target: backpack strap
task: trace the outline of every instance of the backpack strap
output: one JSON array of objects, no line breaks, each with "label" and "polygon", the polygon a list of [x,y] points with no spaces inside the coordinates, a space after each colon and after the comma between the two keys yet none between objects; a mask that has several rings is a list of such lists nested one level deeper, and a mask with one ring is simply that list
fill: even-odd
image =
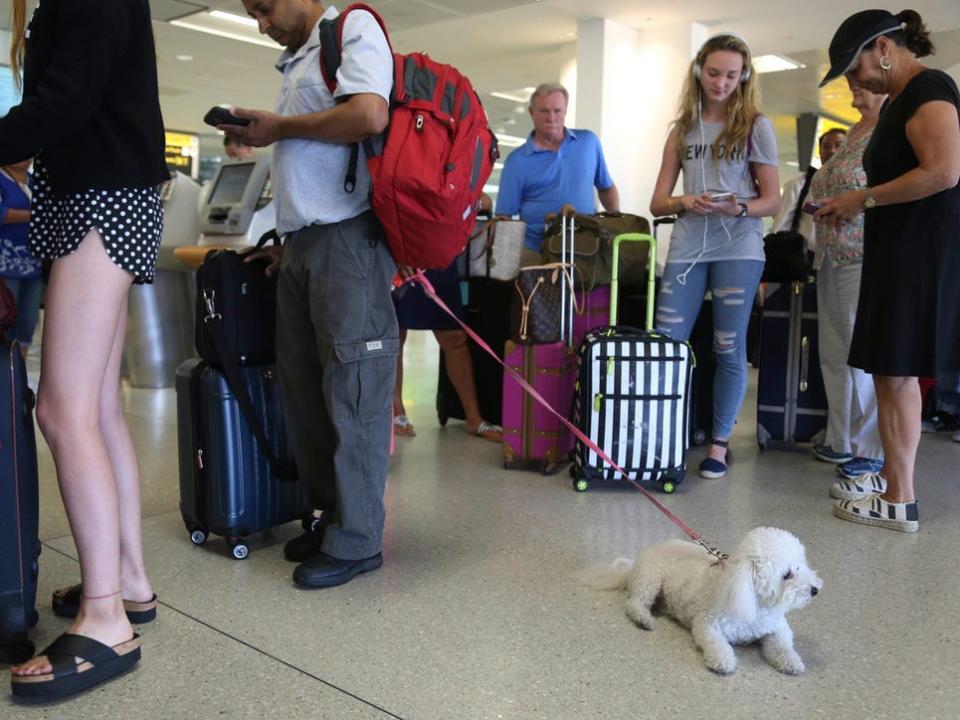
[{"label": "backpack strap", "polygon": [[336,86],[336,75],[342,63],[343,29],[347,17],[352,11],[361,10],[370,13],[380,26],[392,55],[393,51],[388,31],[382,17],[372,8],[362,3],[354,3],[345,8],[335,19],[322,19],[319,26],[320,52],[320,69],[325,83],[331,94],[335,92]]},{"label": "backpack strap", "polygon": [[[356,3],[350,5],[335,18],[322,19],[319,25],[320,52],[319,56],[321,73],[328,90],[334,95],[337,85],[336,76],[342,62],[343,29],[347,16],[354,11],[361,10],[370,13],[381,27],[392,57],[393,53],[392,46],[386,26],[381,16],[372,8],[362,3]],[[360,147],[360,143],[354,143],[351,147],[351,151],[343,186],[346,193],[353,193],[356,186]],[[363,141],[364,149],[368,157],[373,157],[374,151],[372,143],[368,139]]]}]

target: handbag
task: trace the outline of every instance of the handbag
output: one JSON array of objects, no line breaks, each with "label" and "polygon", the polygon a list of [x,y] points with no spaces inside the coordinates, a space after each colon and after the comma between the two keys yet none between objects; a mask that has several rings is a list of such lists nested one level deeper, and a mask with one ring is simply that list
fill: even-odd
[{"label": "handbag", "polygon": [[[612,250],[614,237],[626,233],[650,234],[650,226],[645,218],[633,214],[603,212],[593,215],[576,213],[573,217],[575,225],[575,242],[574,263],[579,272],[577,289],[588,292],[598,286],[610,284],[612,272]],[[619,263],[619,276],[622,283],[641,282],[646,278],[648,252],[634,244],[628,244],[621,247]],[[552,263],[561,261],[563,243],[561,218],[557,217],[546,232],[542,252],[544,263]]]},{"label": "handbag", "polygon": [[526,267],[520,270],[514,284],[516,291],[511,308],[511,338],[519,344],[541,344],[561,341],[562,307],[564,292],[569,295],[568,303],[572,301],[574,310],[579,313],[583,310],[577,306],[569,264],[551,263],[542,265]]},{"label": "handbag", "polygon": [[478,222],[478,229],[470,239],[469,250],[468,272],[470,277],[481,277],[503,281],[509,281],[515,279],[519,270],[526,230],[525,221],[493,219],[485,222]]},{"label": "handbag", "polygon": [[805,237],[798,232],[802,209],[815,171],[809,168],[794,211],[790,229],[768,234],[763,238],[765,259],[765,264],[761,282],[806,282],[812,273],[812,263],[807,250]]},{"label": "handbag", "polygon": [[256,262],[245,262],[246,255],[265,246],[269,240],[279,245],[279,239],[273,230],[260,238],[254,250],[241,253],[231,250],[214,250],[207,254],[196,274],[197,290],[195,312],[195,336],[197,351],[201,358],[215,364],[221,364],[222,359],[208,329],[207,317],[216,315],[224,336],[235,353],[235,361],[241,365],[269,365],[275,361],[275,324],[277,281],[276,275],[269,277],[265,274],[266,259]]}]

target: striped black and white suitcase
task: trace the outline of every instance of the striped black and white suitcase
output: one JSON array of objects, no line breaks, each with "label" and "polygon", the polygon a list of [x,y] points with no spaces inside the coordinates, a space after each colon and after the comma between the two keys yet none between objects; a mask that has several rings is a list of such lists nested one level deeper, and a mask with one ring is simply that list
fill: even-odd
[{"label": "striped black and white suitcase", "polygon": [[[689,444],[689,400],[694,359],[690,345],[653,331],[652,287],[648,293],[647,330],[616,326],[616,265],[614,261],[614,281],[611,285],[611,326],[590,332],[578,349],[579,371],[575,412],[575,424],[624,471],[629,479],[656,482],[665,492],[672,493],[685,476],[687,451]],[[578,440],[574,452],[574,487],[579,491],[587,490],[591,481],[627,479],[584,442]],[[614,252],[621,241],[650,242],[650,285],[654,282],[655,242],[650,235],[631,234],[617,237]]]}]

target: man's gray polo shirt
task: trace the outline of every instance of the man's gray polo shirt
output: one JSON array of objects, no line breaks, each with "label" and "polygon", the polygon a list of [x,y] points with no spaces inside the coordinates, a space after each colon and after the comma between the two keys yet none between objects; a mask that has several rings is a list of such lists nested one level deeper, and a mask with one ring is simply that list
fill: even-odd
[{"label": "man's gray polo shirt", "polygon": [[[314,224],[336,223],[356,216],[370,208],[369,197],[370,179],[362,151],[358,165],[357,182],[353,194],[344,191],[344,182],[350,154],[350,145],[295,138],[278,141],[274,149],[272,171],[278,231],[283,235]],[[336,98],[363,93],[378,94],[389,102],[393,81],[393,62],[389,45],[377,21],[367,11],[352,11],[347,18],[343,30],[342,64],[337,74]],[[287,116],[315,113],[335,107],[336,100],[325,85],[319,63],[319,22],[307,42],[294,53],[284,51],[275,67],[284,75],[275,113]],[[338,14],[335,8],[329,7],[320,20],[336,18]]]}]

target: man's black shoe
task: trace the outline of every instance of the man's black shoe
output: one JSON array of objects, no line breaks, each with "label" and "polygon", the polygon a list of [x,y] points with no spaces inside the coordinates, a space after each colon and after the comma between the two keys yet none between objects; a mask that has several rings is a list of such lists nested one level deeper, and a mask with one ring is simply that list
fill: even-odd
[{"label": "man's black shoe", "polygon": [[286,559],[292,562],[301,563],[318,554],[320,551],[324,536],[326,526],[318,524],[317,528],[312,530],[308,530],[301,535],[285,543],[283,551]]},{"label": "man's black shoe", "polygon": [[305,588],[323,588],[339,586],[349,581],[359,574],[368,572],[378,569],[382,564],[382,553],[365,559],[355,560],[339,559],[320,553],[299,565],[294,571],[293,576],[294,582],[299,586]]}]

